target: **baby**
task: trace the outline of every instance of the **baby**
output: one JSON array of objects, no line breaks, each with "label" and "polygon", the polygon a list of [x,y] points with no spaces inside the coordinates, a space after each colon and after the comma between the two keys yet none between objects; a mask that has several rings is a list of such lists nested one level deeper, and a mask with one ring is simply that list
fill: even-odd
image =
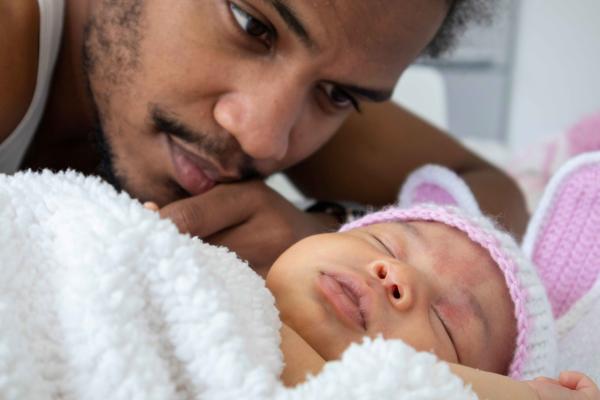
[{"label": "baby", "polygon": [[294,245],[275,262],[267,277],[267,286],[275,296],[282,321],[299,334],[326,360],[337,359],[351,342],[359,342],[364,336],[392,338],[401,339],[418,350],[431,351],[446,361],[507,375],[516,344],[517,326],[514,308],[504,275],[488,252],[457,229],[443,223],[408,219],[410,214],[420,212],[446,212],[442,209],[421,208],[409,210],[391,209],[356,222],[342,232],[312,236]]},{"label": "baby", "polygon": [[[600,393],[593,382],[582,374],[563,375],[563,386],[553,381],[536,381],[528,385],[476,371],[480,370],[517,378],[538,376],[551,371],[555,343],[550,333],[553,323],[549,304],[537,275],[514,241],[483,216],[470,216],[456,208],[429,204],[407,208],[390,208],[366,216],[343,227],[340,232],[313,236],[300,241],[282,254],[269,271],[266,282],[274,296],[284,326],[282,349],[287,362],[282,378],[291,384],[301,381],[306,372],[317,373],[323,362],[338,359],[351,343],[360,342],[364,336],[400,339],[421,351],[430,351],[449,363],[470,367],[466,369],[458,367],[455,371],[473,385],[481,397],[497,398],[508,397],[553,399],[566,394],[576,399],[584,393],[568,390],[585,387],[589,399],[600,399]],[[580,385],[567,382],[568,377]]]}]

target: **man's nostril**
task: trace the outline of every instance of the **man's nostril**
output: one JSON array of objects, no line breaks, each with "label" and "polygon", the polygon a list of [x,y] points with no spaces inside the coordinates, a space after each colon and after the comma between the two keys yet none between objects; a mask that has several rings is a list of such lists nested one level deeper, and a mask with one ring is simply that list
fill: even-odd
[{"label": "man's nostril", "polygon": [[398,286],[397,285],[393,285],[393,289],[392,293],[394,298],[396,299],[400,299],[401,297],[401,293]]},{"label": "man's nostril", "polygon": [[377,276],[381,279],[385,279],[386,277],[386,272],[384,267],[383,266],[379,266],[377,270]]}]

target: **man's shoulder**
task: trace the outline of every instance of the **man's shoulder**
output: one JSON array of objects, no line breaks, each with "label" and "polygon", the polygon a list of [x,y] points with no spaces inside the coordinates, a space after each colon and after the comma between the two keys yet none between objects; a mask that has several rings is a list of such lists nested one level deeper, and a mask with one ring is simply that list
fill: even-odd
[{"label": "man's shoulder", "polygon": [[0,0],[0,137],[0,143],[9,136],[26,113],[34,93],[37,75],[39,44],[39,8],[36,0]]}]

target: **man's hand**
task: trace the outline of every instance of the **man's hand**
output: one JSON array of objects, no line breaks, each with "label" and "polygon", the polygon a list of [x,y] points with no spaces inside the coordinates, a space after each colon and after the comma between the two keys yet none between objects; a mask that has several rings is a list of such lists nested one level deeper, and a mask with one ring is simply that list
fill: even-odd
[{"label": "man's hand", "polygon": [[540,400],[600,400],[600,391],[595,383],[588,377],[582,373],[569,371],[561,373],[558,380],[546,378],[538,378],[532,381],[526,383],[535,390]]},{"label": "man's hand", "polygon": [[306,213],[298,209],[279,194],[267,186],[263,181],[255,181],[219,185],[204,194],[180,200],[163,207],[160,211],[161,217],[171,219],[177,226],[181,232],[197,236],[213,244],[226,246],[237,253],[240,257],[248,261],[256,271],[265,276],[274,260],[287,248],[304,237],[336,228],[333,218],[322,215]]}]

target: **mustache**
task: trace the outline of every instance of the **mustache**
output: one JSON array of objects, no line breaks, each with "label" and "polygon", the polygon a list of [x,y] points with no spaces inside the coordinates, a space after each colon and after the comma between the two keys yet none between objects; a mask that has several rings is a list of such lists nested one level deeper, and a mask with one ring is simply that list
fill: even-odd
[{"label": "mustache", "polygon": [[166,133],[176,137],[190,144],[202,149],[205,154],[214,159],[222,166],[227,167],[233,167],[236,171],[241,180],[264,178],[256,169],[253,164],[253,159],[243,151],[238,143],[233,137],[223,138],[216,135],[209,135],[202,132],[196,131],[185,124],[174,116],[157,105],[151,105],[150,110],[150,116],[153,124],[156,131]]}]

